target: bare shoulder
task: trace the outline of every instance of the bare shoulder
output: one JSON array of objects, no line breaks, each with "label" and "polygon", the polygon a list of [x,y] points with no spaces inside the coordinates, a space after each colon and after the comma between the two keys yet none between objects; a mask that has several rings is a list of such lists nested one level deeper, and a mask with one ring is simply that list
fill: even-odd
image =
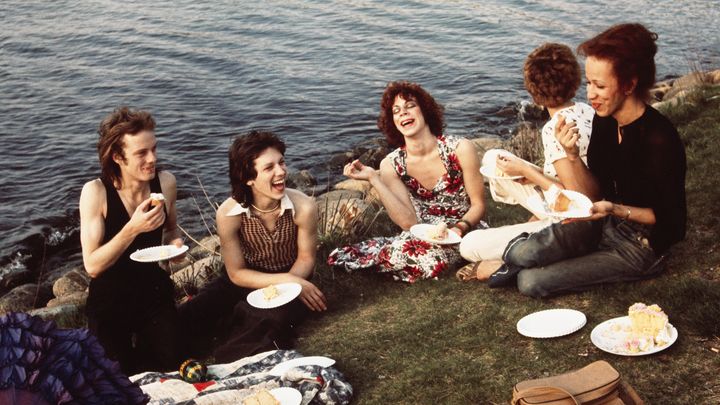
[{"label": "bare shoulder", "polygon": [[473,143],[469,140],[465,138],[461,138],[458,142],[456,149],[456,154],[461,161],[461,164],[465,163],[466,164],[472,163],[473,164],[479,164],[480,158],[477,149]]},{"label": "bare shoulder", "polygon": [[171,172],[162,170],[158,174],[162,189],[165,190],[169,188],[167,187],[171,187],[173,189],[177,188],[176,187],[176,178]]},{"label": "bare shoulder", "polygon": [[316,204],[314,198],[308,196],[299,190],[287,188],[286,193],[292,202],[295,209],[296,213],[301,215],[305,214],[310,211],[316,209]]},{"label": "bare shoulder", "polygon": [[236,200],[235,200],[231,197],[229,197],[220,205],[217,211],[217,218],[219,219],[227,216],[227,213],[234,207],[238,204]]},{"label": "bare shoulder", "polygon": [[81,194],[81,200],[86,199],[90,199],[94,201],[98,201],[100,199],[104,201],[106,198],[106,193],[105,186],[100,179],[94,179],[85,183],[82,189]]},{"label": "bare shoulder", "polygon": [[459,153],[477,153],[477,150],[474,144],[468,139],[464,138],[460,138],[457,145],[456,150]]},{"label": "bare shoulder", "polygon": [[388,156],[384,157],[380,163],[379,168],[380,171],[383,176],[390,175],[398,176],[397,175],[397,174],[394,167],[393,166],[393,160],[391,156],[387,155]]}]

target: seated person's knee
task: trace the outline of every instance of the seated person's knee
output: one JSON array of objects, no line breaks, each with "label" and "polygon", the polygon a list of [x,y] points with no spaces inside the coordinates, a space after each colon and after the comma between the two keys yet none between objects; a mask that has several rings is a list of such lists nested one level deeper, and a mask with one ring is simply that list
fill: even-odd
[{"label": "seated person's knee", "polygon": [[534,274],[534,269],[526,269],[517,274],[517,282],[518,290],[523,294],[535,298],[541,298],[549,295],[548,291],[543,287],[542,282],[543,279]]}]

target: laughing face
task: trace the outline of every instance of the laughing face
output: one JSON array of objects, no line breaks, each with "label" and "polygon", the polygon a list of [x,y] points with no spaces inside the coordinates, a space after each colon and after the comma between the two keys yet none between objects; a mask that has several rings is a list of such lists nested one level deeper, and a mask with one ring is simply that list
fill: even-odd
[{"label": "laughing face", "polygon": [[279,200],[285,195],[285,182],[287,171],[284,155],[274,148],[267,148],[254,160],[254,167],[257,174],[255,179],[247,182],[247,184],[252,190],[254,203],[259,205],[268,203]]},{"label": "laughing face", "polygon": [[395,97],[392,108],[393,120],[395,125],[398,130],[403,136],[408,137],[414,136],[423,130],[428,129],[422,112],[416,100],[412,98],[406,101],[401,95]]},{"label": "laughing face", "polygon": [[612,64],[608,61],[590,56],[586,60],[585,67],[587,83],[587,93],[588,99],[592,106],[599,116],[604,117],[613,116],[622,109],[623,105],[628,97],[622,90],[618,81],[614,73]]},{"label": "laughing face", "polygon": [[118,155],[113,156],[113,160],[118,164],[120,168],[121,178],[125,181],[149,181],[155,178],[157,157],[156,152],[157,143],[154,131],[152,131],[145,130],[133,135],[125,134],[122,139],[124,159]]}]

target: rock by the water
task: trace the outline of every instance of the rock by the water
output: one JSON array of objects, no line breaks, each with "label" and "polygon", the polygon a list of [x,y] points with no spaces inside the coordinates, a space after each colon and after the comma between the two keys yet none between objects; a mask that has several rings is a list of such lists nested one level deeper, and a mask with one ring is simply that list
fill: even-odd
[{"label": "rock by the water", "polygon": [[77,291],[62,296],[51,299],[45,307],[50,308],[67,305],[84,306],[86,302],[89,292],[87,291]]},{"label": "rock by the water", "polygon": [[297,189],[307,194],[311,194],[315,185],[317,185],[317,181],[308,170],[301,170],[301,171],[289,174],[286,178],[286,183],[288,187]]},{"label": "rock by the water", "polygon": [[54,320],[60,327],[73,328],[78,328],[78,323],[82,323],[86,322],[84,311],[84,305],[65,304],[60,306],[50,307],[45,307],[32,310],[28,312],[31,315],[40,317],[46,320]]},{"label": "rock by the water", "polygon": [[348,179],[335,184],[334,188],[337,190],[344,190],[359,191],[363,193],[368,193],[372,187],[368,181],[351,179]]},{"label": "rock by the water", "polygon": [[26,312],[34,308],[36,304],[43,301],[40,295],[42,295],[42,291],[39,292],[37,284],[25,284],[15,288],[1,298],[0,299],[0,314],[8,312]]},{"label": "rock by the water", "polygon": [[88,274],[82,266],[72,269],[56,280],[52,287],[53,295],[57,298],[64,297],[79,292],[84,292],[88,287],[90,282],[90,278]]}]

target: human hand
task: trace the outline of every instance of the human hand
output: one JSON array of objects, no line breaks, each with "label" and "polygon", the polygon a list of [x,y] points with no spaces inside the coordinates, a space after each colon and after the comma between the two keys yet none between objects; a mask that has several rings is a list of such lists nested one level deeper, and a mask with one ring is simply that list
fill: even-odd
[{"label": "human hand", "polygon": [[615,204],[609,201],[601,200],[603,201],[598,201],[594,203],[591,209],[592,216],[587,219],[589,220],[594,220],[598,219],[603,218],[611,214],[614,210]]},{"label": "human hand", "polygon": [[564,116],[560,115],[555,127],[555,137],[564,149],[567,156],[570,160],[576,160],[579,156],[579,148],[577,144],[579,137],[579,130],[573,120],[566,120]]},{"label": "human hand", "polygon": [[136,235],[142,233],[151,231],[156,229],[164,223],[165,219],[164,202],[162,201],[157,205],[149,210],[151,198],[148,198],[137,206],[127,225],[133,230]]},{"label": "human hand", "polygon": [[352,179],[359,180],[363,180],[370,181],[374,176],[378,176],[376,170],[369,166],[364,165],[357,159],[352,162],[344,166],[343,173],[346,176]]},{"label": "human hand", "polygon": [[459,236],[462,237],[463,235],[463,231],[456,226],[453,227],[448,230],[451,231],[455,233]]},{"label": "human hand", "polygon": [[524,171],[527,167],[527,164],[521,159],[515,156],[511,155],[498,155],[496,159],[496,166],[501,170],[508,176],[524,176]]},{"label": "human hand", "polygon": [[302,288],[300,295],[301,300],[310,310],[319,312],[327,310],[327,303],[324,294],[311,282],[302,278],[298,277],[298,281]]},{"label": "human hand", "polygon": [[[184,240],[179,237],[174,239],[168,243],[177,247],[177,248],[181,248],[184,244]],[[171,263],[178,263],[184,261],[186,254],[184,253],[171,259],[170,260]]]}]

